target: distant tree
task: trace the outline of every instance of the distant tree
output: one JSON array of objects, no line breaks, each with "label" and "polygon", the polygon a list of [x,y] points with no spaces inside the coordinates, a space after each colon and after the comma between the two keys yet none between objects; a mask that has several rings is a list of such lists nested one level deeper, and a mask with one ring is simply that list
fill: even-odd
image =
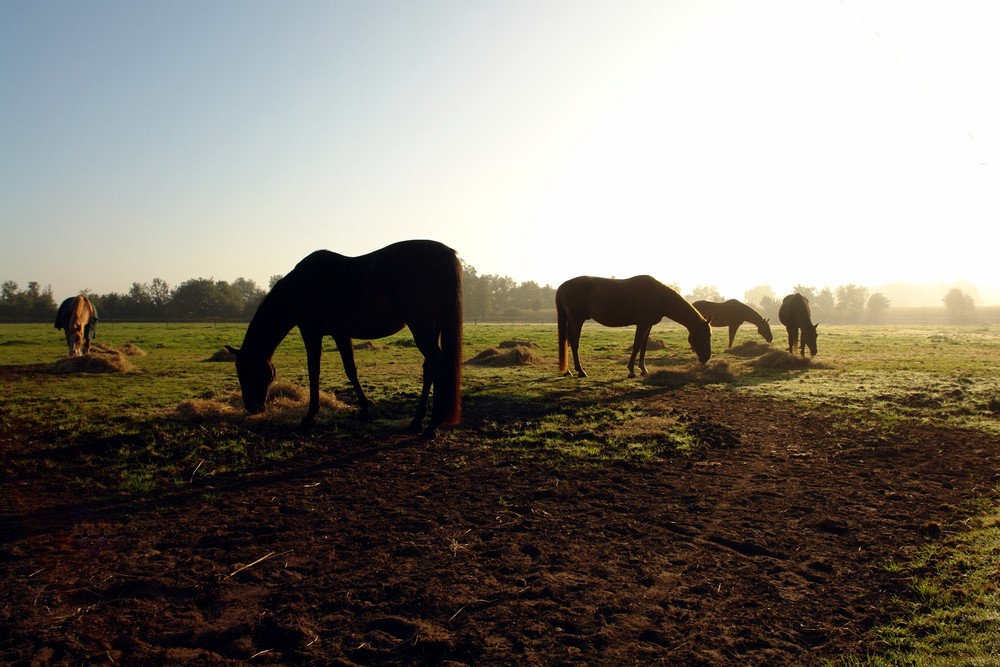
[{"label": "distant tree", "polygon": [[19,289],[18,283],[9,280],[4,282],[0,286],[0,299],[6,304],[14,305]]},{"label": "distant tree", "polygon": [[127,296],[129,303],[129,316],[144,319],[150,317],[154,314],[153,298],[148,285],[133,282]]},{"label": "distant tree", "polygon": [[869,297],[866,308],[868,313],[868,320],[875,323],[881,322],[885,313],[890,307],[890,301],[885,295],[880,292],[876,292]]},{"label": "distant tree", "polygon": [[249,318],[253,316],[258,306],[266,294],[266,292],[257,287],[254,281],[240,277],[232,283],[232,287],[238,293],[240,302],[239,311],[241,316]]},{"label": "distant tree", "polygon": [[162,314],[170,299],[170,287],[166,282],[159,278],[154,278],[149,286],[149,290],[153,303],[154,307],[158,313]]},{"label": "distant tree", "polygon": [[848,284],[850,285],[840,286],[836,289],[836,310],[842,321],[849,322],[857,322],[868,300],[868,289],[854,284]]},{"label": "distant tree", "polygon": [[812,308],[821,312],[825,312],[829,313],[833,311],[835,307],[836,301],[833,291],[828,287],[824,288],[812,296],[811,303]]},{"label": "distant tree", "polygon": [[719,291],[715,286],[702,286],[698,285],[691,292],[691,293],[685,296],[685,299],[690,302],[701,300],[716,302],[720,302],[725,300]]},{"label": "distant tree", "polygon": [[219,315],[217,306],[218,294],[214,281],[210,279],[199,278],[185,281],[172,291],[170,309],[172,316],[183,319],[202,320],[209,320],[218,319]]},{"label": "distant tree", "polygon": [[475,268],[462,261],[463,283],[463,310],[466,318],[474,319],[488,316],[492,306],[491,295],[487,281],[480,278]]},{"label": "distant tree", "polygon": [[270,277],[268,284],[268,290],[273,289],[274,285],[284,276],[281,274],[275,274]]},{"label": "distant tree", "polygon": [[775,297],[764,295],[756,306],[759,313],[765,318],[771,320],[773,324],[778,322],[778,313],[780,308],[781,302]]},{"label": "distant tree", "polygon": [[776,301],[776,295],[770,285],[759,285],[744,292],[744,303],[752,307],[756,308],[764,305],[766,298],[771,302]]},{"label": "distant tree", "polygon": [[971,296],[967,295],[960,288],[952,288],[943,299],[944,304],[948,312],[950,320],[954,322],[965,322],[973,315],[975,308],[974,301]]},{"label": "distant tree", "polygon": [[816,292],[815,288],[801,285],[797,285],[791,290],[795,293],[799,293],[812,303],[814,300]]}]

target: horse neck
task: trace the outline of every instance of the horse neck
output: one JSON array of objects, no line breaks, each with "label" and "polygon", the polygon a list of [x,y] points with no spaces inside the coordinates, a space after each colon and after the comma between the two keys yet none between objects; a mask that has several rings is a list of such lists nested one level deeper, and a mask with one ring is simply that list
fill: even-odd
[{"label": "horse neck", "polygon": [[690,331],[696,326],[705,321],[704,317],[697,309],[678,294],[672,290],[668,290],[665,294],[665,304],[666,316],[684,326]]},{"label": "horse neck", "polygon": [[277,347],[292,329],[295,323],[286,306],[283,298],[272,290],[260,304],[247,329],[241,348],[241,352],[246,352],[255,357],[270,359]]},{"label": "horse neck", "polygon": [[743,304],[744,316],[747,321],[759,327],[763,327],[767,323],[764,317],[752,308]]}]

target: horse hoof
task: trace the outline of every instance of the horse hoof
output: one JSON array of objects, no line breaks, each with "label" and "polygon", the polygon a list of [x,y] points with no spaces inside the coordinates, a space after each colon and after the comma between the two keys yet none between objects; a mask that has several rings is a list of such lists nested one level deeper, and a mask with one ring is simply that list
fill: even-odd
[{"label": "horse hoof", "polygon": [[422,438],[426,440],[431,440],[436,438],[437,432],[436,428],[430,427],[424,430],[422,434]]},{"label": "horse hoof", "polygon": [[422,424],[420,419],[415,419],[411,421],[406,430],[411,433],[417,433],[421,432],[422,428]]}]

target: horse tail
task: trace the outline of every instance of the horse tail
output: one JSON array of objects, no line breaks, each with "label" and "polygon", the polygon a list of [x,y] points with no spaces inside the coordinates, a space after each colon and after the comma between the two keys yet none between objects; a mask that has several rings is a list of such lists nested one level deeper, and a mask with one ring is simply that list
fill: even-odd
[{"label": "horse tail", "polygon": [[568,318],[565,307],[562,303],[557,292],[556,299],[557,326],[558,334],[558,350],[559,372],[564,373],[568,372]]},{"label": "horse tail", "polygon": [[461,402],[463,331],[462,270],[458,257],[452,255],[453,270],[449,272],[445,308],[441,322],[441,344],[445,367],[440,379],[440,385],[435,385],[435,404],[439,403],[444,406],[443,415],[443,425],[454,426],[461,422]]}]

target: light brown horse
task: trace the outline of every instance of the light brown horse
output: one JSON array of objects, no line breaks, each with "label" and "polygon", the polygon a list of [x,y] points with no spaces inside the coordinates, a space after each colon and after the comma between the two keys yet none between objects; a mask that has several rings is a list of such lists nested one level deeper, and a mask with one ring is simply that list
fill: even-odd
[{"label": "light brown horse", "polygon": [[54,325],[57,330],[64,329],[70,357],[79,356],[89,353],[92,339],[96,336],[96,327],[98,320],[96,309],[86,295],[81,295],[65,299],[58,309]]},{"label": "light brown horse", "polygon": [[710,318],[713,327],[729,327],[729,337],[728,348],[732,348],[737,330],[745,321],[756,325],[759,334],[770,344],[773,340],[773,335],[770,327],[769,320],[747,305],[735,299],[730,299],[724,302],[713,302],[702,300],[695,301],[691,304],[704,316]]},{"label": "light brown horse", "polygon": [[321,249],[303,259],[271,289],[252,318],[240,349],[226,346],[236,357],[236,367],[245,407],[250,414],[263,411],[270,386],[276,375],[271,355],[288,333],[297,326],[305,345],[310,389],[310,404],[301,424],[310,425],[319,409],[319,379],[323,336],[330,335],[337,344],[345,371],[357,396],[361,420],[367,420],[371,405],[359,381],[351,343],[354,338],[368,339],[386,337],[408,327],[424,358],[422,391],[410,429],[419,432],[432,385],[434,392],[431,417],[423,435],[433,437],[438,425],[458,425],[461,413],[462,345],[462,306],[461,265],[454,250],[434,241],[403,241],[359,257],[348,257]]},{"label": "light brown horse", "polygon": [[794,293],[784,298],[779,309],[779,320],[786,328],[788,337],[789,353],[793,353],[796,345],[799,341],[799,332],[801,331],[800,355],[804,357],[807,346],[812,356],[817,355],[818,324],[811,324],[811,312],[809,306],[808,299],[799,293]]},{"label": "light brown horse", "polygon": [[689,330],[688,342],[703,364],[711,358],[711,324],[689,303],[675,291],[646,274],[626,279],[611,279],[587,276],[576,277],[565,282],[557,289],[556,298],[559,344],[559,371],[568,375],[567,346],[572,349],[575,368],[580,377],[587,377],[579,361],[578,347],[583,324],[588,318],[606,326],[616,327],[637,325],[631,355],[628,363],[629,377],[635,377],[634,365],[638,354],[640,372],[645,375],[644,357],[651,328],[665,316],[685,326]]}]

